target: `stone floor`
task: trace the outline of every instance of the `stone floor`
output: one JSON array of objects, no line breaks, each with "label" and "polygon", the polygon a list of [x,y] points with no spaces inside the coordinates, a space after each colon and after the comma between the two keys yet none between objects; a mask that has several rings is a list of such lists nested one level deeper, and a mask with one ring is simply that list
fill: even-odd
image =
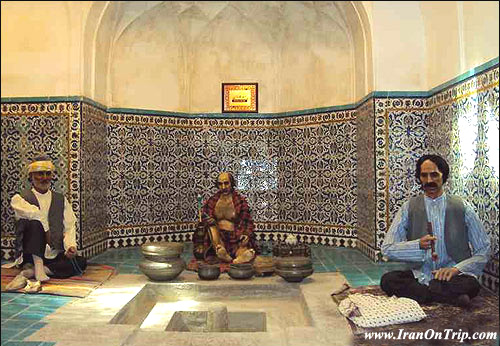
[{"label": "stone floor", "polygon": [[[91,259],[91,262],[114,266],[119,273],[115,280],[104,285],[87,299],[42,295],[27,295],[15,293],[1,293],[1,346],[13,346],[90,345],[94,346],[129,345],[142,345],[144,341],[149,345],[162,345],[159,340],[165,340],[165,332],[137,330],[128,325],[114,325],[111,331],[107,323],[121,306],[125,303],[147,283],[147,279],[137,268],[141,259],[140,248],[124,248],[122,249],[111,249]],[[312,289],[321,281],[323,285],[321,291],[326,305],[329,298],[328,290],[332,290],[346,280],[353,286],[377,284],[384,273],[402,266],[397,263],[374,263],[356,249],[333,248],[322,246],[312,246],[312,255],[315,272],[313,281],[308,284],[304,281],[303,286]],[[290,328],[287,332],[279,333],[270,345],[311,345],[311,338],[316,337],[315,344],[331,344],[332,340],[326,334],[318,333],[310,326]],[[253,333],[247,344],[264,345],[268,344],[266,333]],[[240,333],[225,333],[231,335],[225,344],[243,345]],[[332,334],[332,324],[323,326],[333,335],[340,337],[347,329],[343,326]],[[207,335],[192,336],[188,344],[196,344],[198,339],[207,344]],[[198,281],[196,274],[184,271],[181,275],[188,281]],[[191,257],[191,244],[188,243],[182,256],[187,262]],[[274,276],[270,278],[255,278],[252,282],[261,282],[265,279],[286,283],[280,278]],[[224,273],[217,282],[223,284],[232,280]],[[75,323],[81,318],[88,323],[80,327]],[[88,318],[87,308],[92,312],[92,323]],[[211,343],[217,344],[218,336],[213,336]],[[327,309],[334,319],[335,309]],[[59,331],[57,338],[53,331]],[[63,336],[59,335],[62,331],[66,332]],[[67,315],[68,310],[73,314]],[[88,343],[91,337],[92,343]]]}]

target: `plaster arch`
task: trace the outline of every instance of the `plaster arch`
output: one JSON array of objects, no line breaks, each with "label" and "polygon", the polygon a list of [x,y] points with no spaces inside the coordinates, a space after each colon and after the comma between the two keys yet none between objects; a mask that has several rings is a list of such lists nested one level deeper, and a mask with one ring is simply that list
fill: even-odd
[{"label": "plaster arch", "polygon": [[374,90],[374,81],[373,64],[372,51],[373,43],[372,39],[371,26],[368,15],[363,2],[361,1],[349,1],[347,2],[341,2],[348,6],[352,6],[346,13],[353,18],[349,21],[352,25],[352,30],[355,36],[355,42],[359,43],[355,45],[356,63],[356,75],[357,79],[356,88],[356,98],[359,100]]},{"label": "plaster arch", "polygon": [[94,1],[89,11],[85,25],[84,36],[84,89],[85,95],[100,103],[107,106],[109,98],[108,82],[109,66],[109,60],[112,44],[112,40],[115,35],[117,19],[122,17],[121,10],[122,6],[121,2],[108,1],[104,2]]},{"label": "plaster arch", "polygon": [[[136,2],[131,1],[119,2],[99,2],[95,1],[91,7],[85,23],[84,38],[84,95],[89,97],[109,107],[127,107],[132,105],[122,104],[121,100],[115,100],[116,92],[113,88],[114,83],[113,70],[117,54],[116,47],[129,28],[146,14],[159,8],[158,6],[168,2],[160,1],[150,2],[146,1]],[[373,90],[373,72],[372,47],[370,25],[366,11],[361,1],[327,2],[339,10],[347,27],[352,53],[349,64],[351,69],[352,77],[349,93],[349,97],[343,99],[341,103],[334,103],[311,105],[301,108],[310,108],[348,104],[357,102]],[[211,20],[216,17],[225,5],[232,2],[204,2],[207,7],[203,14]],[[167,111],[202,111],[197,105],[193,110],[189,102],[175,109],[164,108],[160,105],[150,107],[146,104],[135,106],[137,108],[157,109]],[[268,111],[296,110],[298,106],[293,109],[285,109],[286,105],[280,103],[280,95],[276,95],[273,100],[267,100],[279,106],[268,108]],[[179,2],[178,12],[180,13],[190,6],[191,2]],[[262,2],[272,6],[279,6],[280,2]],[[218,113],[216,108],[203,110]],[[193,96],[188,92],[183,94],[189,99]],[[186,88],[186,80],[180,82]],[[197,25],[191,23],[191,30]],[[272,59],[268,59],[271,64]]]},{"label": "plaster arch", "polygon": [[95,58],[97,53],[96,50],[96,33],[101,21],[102,14],[108,2],[102,1],[94,1],[90,8],[84,24],[83,36],[83,52],[84,50],[83,59],[83,95],[95,100],[95,91],[94,87],[95,83]]}]

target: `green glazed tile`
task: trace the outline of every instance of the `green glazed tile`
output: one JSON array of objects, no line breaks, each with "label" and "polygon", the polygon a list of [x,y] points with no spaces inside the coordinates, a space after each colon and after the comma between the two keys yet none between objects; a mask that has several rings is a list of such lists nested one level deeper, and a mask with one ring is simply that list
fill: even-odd
[{"label": "green glazed tile", "polygon": [[15,335],[11,340],[17,341],[21,341],[38,331],[38,329],[28,328],[18,333],[20,334]]},{"label": "green glazed tile", "polygon": [[22,312],[15,316],[19,319],[36,320],[40,320],[47,316],[49,314],[38,312]]}]

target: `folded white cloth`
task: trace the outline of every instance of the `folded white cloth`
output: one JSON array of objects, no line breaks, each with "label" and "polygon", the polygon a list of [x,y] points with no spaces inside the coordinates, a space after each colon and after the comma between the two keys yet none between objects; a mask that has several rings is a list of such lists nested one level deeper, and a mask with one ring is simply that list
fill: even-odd
[{"label": "folded white cloth", "polygon": [[371,294],[363,294],[358,293],[350,295],[339,303],[338,307],[340,312],[360,327],[378,327],[388,325],[420,321],[427,316],[420,306],[415,300],[408,298],[404,298],[381,296],[375,296]]}]

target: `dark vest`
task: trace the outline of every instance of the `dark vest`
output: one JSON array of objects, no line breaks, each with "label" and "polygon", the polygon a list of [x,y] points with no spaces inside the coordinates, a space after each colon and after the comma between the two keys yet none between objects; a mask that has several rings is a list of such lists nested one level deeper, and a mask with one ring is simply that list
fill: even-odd
[{"label": "dark vest", "polygon": [[[60,250],[64,250],[63,235],[64,223],[63,225],[64,215],[64,198],[63,194],[52,191],[52,197],[51,204],[49,208],[48,219],[49,224],[50,242],[49,244],[52,249]],[[27,202],[40,208],[38,201],[33,193],[30,189],[26,189],[20,193],[20,196],[27,201]]]},{"label": "dark vest", "polygon": [[[451,195],[446,195],[446,202],[444,232],[444,239],[448,255],[457,263],[472,256],[469,246],[468,232],[465,223],[465,208],[463,202],[459,197]],[[407,232],[407,239],[412,240],[419,239],[427,234],[427,217],[424,199],[424,195],[420,195],[410,199],[409,206],[409,228]]]}]

